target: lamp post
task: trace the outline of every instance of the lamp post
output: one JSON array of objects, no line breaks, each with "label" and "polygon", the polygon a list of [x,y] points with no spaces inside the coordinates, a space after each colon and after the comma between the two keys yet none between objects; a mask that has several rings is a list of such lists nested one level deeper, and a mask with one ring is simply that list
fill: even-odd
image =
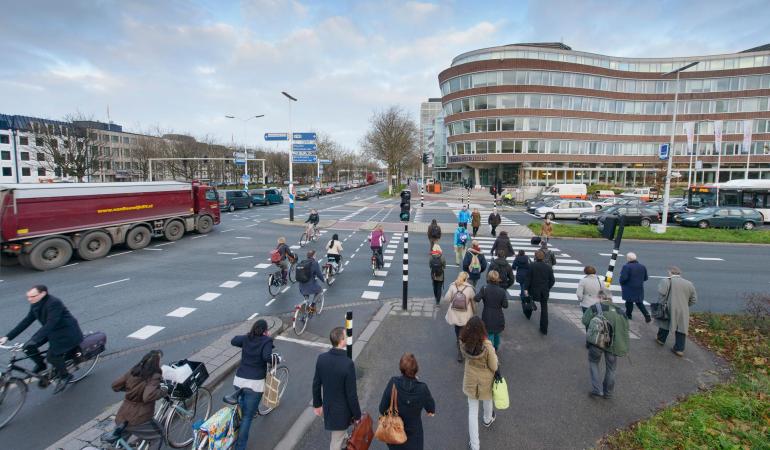
[{"label": "lamp post", "polygon": [[674,143],[676,131],[676,123],[678,107],[678,99],[680,72],[697,65],[700,61],[695,61],[672,71],[663,74],[663,76],[674,74],[676,75],[675,94],[672,121],[672,128],[668,156],[666,176],[663,202],[664,202],[661,220],[661,226],[663,233],[666,230],[668,218],[671,181],[672,165],[674,154]]},{"label": "lamp post", "polygon": [[294,195],[293,172],[293,133],[291,123],[291,108],[292,102],[297,102],[297,99],[286,92],[282,90],[282,94],[288,99],[289,103],[289,141],[289,218],[290,222],[294,222]]},{"label": "lamp post", "polygon": [[[234,119],[241,120],[243,124],[244,140],[244,175],[247,176],[248,174],[248,157],[249,159],[248,149],[246,146],[247,135],[246,130],[246,123],[252,119],[264,117],[264,113],[259,115],[256,115],[243,119],[237,117],[232,115],[225,115],[225,118],[230,119]],[[248,189],[248,182],[244,176],[244,186],[247,191]]]}]

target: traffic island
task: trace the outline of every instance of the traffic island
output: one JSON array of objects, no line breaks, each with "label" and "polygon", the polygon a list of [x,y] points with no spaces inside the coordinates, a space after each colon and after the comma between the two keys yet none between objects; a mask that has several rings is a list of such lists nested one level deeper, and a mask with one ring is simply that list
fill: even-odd
[{"label": "traffic island", "polygon": [[[751,231],[730,229],[708,229],[677,227],[667,227],[666,233],[656,233],[648,228],[640,226],[625,226],[623,240],[641,240],[711,243],[770,244],[770,230],[756,229]],[[553,223],[553,237],[558,238],[590,238],[603,239],[596,225],[570,225]],[[541,223],[531,223],[527,226],[534,234],[539,235],[542,225]]]}]

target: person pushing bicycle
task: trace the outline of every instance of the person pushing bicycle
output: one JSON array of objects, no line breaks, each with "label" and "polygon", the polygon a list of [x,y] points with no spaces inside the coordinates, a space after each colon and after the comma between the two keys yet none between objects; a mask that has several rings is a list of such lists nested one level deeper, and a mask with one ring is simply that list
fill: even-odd
[{"label": "person pushing bicycle", "polygon": [[307,252],[307,258],[297,264],[295,277],[299,284],[299,289],[301,294],[306,297],[313,296],[313,299],[310,305],[312,310],[315,306],[317,297],[323,292],[323,288],[316,280],[325,283],[325,279],[318,262],[315,258],[315,251],[311,250]]}]

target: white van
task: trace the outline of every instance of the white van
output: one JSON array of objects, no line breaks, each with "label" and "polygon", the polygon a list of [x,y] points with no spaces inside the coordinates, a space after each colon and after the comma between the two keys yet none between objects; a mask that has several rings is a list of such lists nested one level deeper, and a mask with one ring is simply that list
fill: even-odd
[{"label": "white van", "polygon": [[541,194],[541,196],[557,196],[564,199],[580,199],[585,200],[587,197],[587,186],[584,184],[555,184],[546,188]]},{"label": "white van", "polygon": [[657,188],[643,187],[641,188],[636,188],[632,190],[628,191],[622,193],[621,196],[626,197],[631,197],[638,198],[643,201],[647,202],[657,198]]}]

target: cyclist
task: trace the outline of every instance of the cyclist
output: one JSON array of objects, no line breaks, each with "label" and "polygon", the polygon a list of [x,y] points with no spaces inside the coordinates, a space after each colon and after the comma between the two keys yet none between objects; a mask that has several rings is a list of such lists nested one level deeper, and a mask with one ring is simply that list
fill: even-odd
[{"label": "cyclist", "polygon": [[[124,399],[115,417],[115,422],[118,427],[125,426],[123,433],[134,436],[141,440],[148,441],[150,448],[160,449],[163,441],[163,433],[161,427],[153,417],[155,410],[155,401],[167,395],[167,391],[161,385],[161,375],[160,360],[163,354],[160,350],[152,350],[143,357],[141,361],[134,366],[126,373],[112,383],[112,389],[116,392],[126,392]],[[113,431],[113,437],[117,438]]]},{"label": "cyclist", "polygon": [[35,364],[33,371],[40,374],[46,370],[47,366],[38,348],[48,343],[47,361],[54,367],[54,374],[58,380],[53,394],[62,392],[73,377],[66,369],[66,361],[67,355],[78,348],[83,339],[83,334],[77,320],[64,305],[61,300],[49,294],[46,285],[34,285],[26,294],[28,300],[31,305],[28,314],[13,329],[0,339],[0,345],[4,344],[9,340],[13,339],[24,331],[36,320],[43,325],[25,344],[23,350]]},{"label": "cyclist", "polygon": [[339,240],[338,234],[334,233],[332,238],[327,245],[327,260],[333,259],[338,266],[339,266],[342,257],[341,253],[343,250],[342,244]]},{"label": "cyclist", "polygon": [[299,289],[301,294],[307,297],[312,295],[313,299],[310,305],[312,310],[315,306],[316,300],[319,294],[323,292],[322,286],[316,280],[324,283],[325,279],[318,263],[315,259],[315,251],[311,250],[307,252],[307,258],[297,264],[296,271],[296,279],[299,283]]},{"label": "cyclist", "polygon": [[369,239],[370,243],[370,247],[374,256],[376,256],[377,264],[377,269],[381,268],[383,264],[383,259],[382,250],[383,246],[386,242],[386,240],[382,225],[377,225],[370,235]]},{"label": "cyclist", "polygon": [[288,258],[296,259],[296,255],[294,255],[289,247],[286,243],[285,237],[279,237],[277,241],[278,244],[275,250],[277,251],[280,258],[279,262],[273,262],[281,268],[281,276],[282,284],[287,284],[287,280],[288,272],[290,265]]},{"label": "cyclist", "polygon": [[264,385],[267,372],[267,364],[271,362],[274,347],[273,338],[269,336],[268,325],[265,320],[261,319],[255,322],[248,334],[232,337],[231,345],[241,348],[241,362],[233,381],[234,387],[242,389],[239,400],[239,404],[242,412],[242,417],[237,440],[235,444],[235,450],[246,450],[251,422],[256,413],[264,391]]},{"label": "cyclist", "polygon": [[312,233],[316,233],[320,219],[319,215],[316,209],[311,209],[308,219],[304,222],[309,224],[308,230],[312,226]]}]

